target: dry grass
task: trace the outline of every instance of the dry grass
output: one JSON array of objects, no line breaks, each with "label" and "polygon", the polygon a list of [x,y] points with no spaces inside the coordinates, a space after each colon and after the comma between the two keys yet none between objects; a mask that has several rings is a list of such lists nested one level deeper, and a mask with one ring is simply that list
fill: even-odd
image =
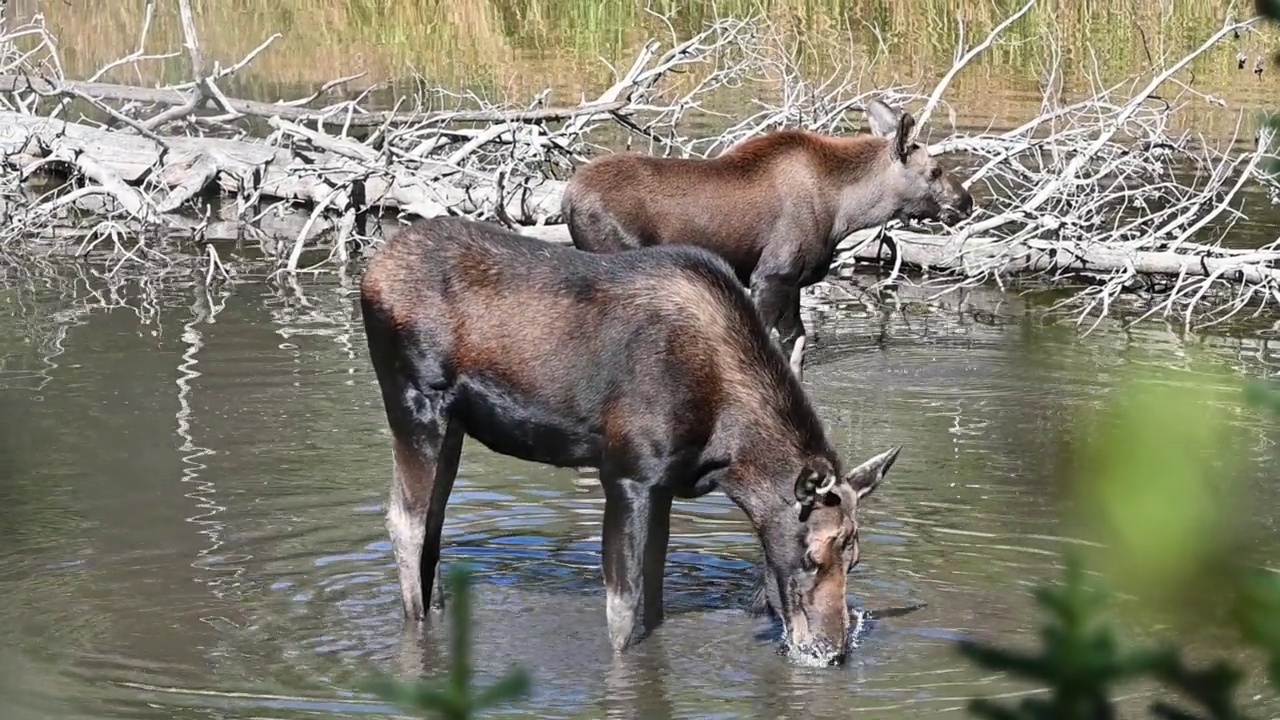
[{"label": "dry grass", "polygon": [[[271,100],[352,72],[368,71],[368,82],[390,81],[416,72],[434,84],[526,99],[550,87],[552,102],[571,102],[610,83],[613,75],[601,59],[617,65],[628,60],[648,37],[667,37],[668,29],[644,8],[674,13],[675,28],[683,37],[712,16],[762,14],[793,37],[796,54],[812,76],[832,67],[865,65],[882,53],[866,82],[933,83],[950,64],[961,25],[970,43],[1006,16],[1019,4],[1011,0],[922,0],[912,3],[886,0],[488,0],[203,0],[196,3],[200,37],[211,59],[232,62],[274,31],[283,38],[251,67],[237,93]],[[1061,45],[1067,95],[1087,93],[1086,78],[1097,64],[1104,79],[1120,79],[1187,51],[1220,24],[1228,9],[1221,4],[1141,0],[1104,4],[1091,0],[1044,0],[1009,32],[1012,42],[992,49],[953,83],[948,97],[970,122],[1014,121],[1028,117],[1040,104],[1039,74],[1050,58],[1043,35],[1050,32]],[[143,3],[114,0],[13,0],[20,8],[38,3],[58,36],[69,74],[81,77],[134,47]],[[1191,67],[1198,89],[1229,101],[1228,112],[1206,103],[1183,114],[1179,121],[1218,136],[1233,132],[1239,107],[1256,107],[1275,96],[1275,72],[1260,78],[1235,70],[1235,53],[1242,48],[1251,59],[1280,43],[1272,34],[1260,33],[1207,54]],[[150,42],[154,50],[177,48],[180,32],[175,10],[164,3]],[[148,84],[185,75],[181,57],[146,68],[142,81]]]}]

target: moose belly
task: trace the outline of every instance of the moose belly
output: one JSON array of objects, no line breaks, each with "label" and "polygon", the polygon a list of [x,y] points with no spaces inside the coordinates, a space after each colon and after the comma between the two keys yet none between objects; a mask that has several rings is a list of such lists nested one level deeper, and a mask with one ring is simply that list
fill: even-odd
[{"label": "moose belly", "polygon": [[598,467],[602,438],[589,425],[544,398],[528,395],[486,380],[472,377],[463,382],[454,401],[454,411],[466,427],[467,434],[497,453],[528,461],[563,467]]}]

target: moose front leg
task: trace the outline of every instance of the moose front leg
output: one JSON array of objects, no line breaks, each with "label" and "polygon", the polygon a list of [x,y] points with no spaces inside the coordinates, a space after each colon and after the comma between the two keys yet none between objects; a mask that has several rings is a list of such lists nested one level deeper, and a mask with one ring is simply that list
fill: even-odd
[{"label": "moose front leg", "polygon": [[776,577],[769,569],[767,562],[762,562],[757,568],[757,576],[751,592],[750,603],[750,613],[758,615],[770,614],[779,619],[783,618]]},{"label": "moose front leg", "polygon": [[[654,630],[663,621],[663,575],[668,544],[672,494],[664,489],[648,487],[631,479],[614,477],[602,472],[605,501],[602,547],[602,558],[607,602],[606,609],[610,640],[614,650],[621,651]],[[642,627],[637,626],[637,619],[642,619]]]},{"label": "moose front leg", "polygon": [[785,354],[789,350],[789,363],[798,380],[802,380],[802,368],[807,342],[807,332],[801,317],[800,296],[800,287],[793,286],[788,289],[778,323],[779,339]]}]

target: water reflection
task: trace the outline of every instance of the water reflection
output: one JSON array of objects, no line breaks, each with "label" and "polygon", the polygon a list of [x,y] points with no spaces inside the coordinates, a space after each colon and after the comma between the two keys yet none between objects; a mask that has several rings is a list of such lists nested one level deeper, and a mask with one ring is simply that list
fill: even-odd
[{"label": "water reflection", "polygon": [[[448,624],[440,620],[420,635],[404,631],[381,507],[390,479],[389,439],[364,351],[351,277],[274,287],[253,279],[214,293],[194,285],[112,294],[91,277],[71,274],[47,283],[18,283],[0,290],[1,413],[0,554],[0,703],[17,716],[85,718],[291,718],[392,714],[359,690],[370,672],[437,675],[447,657]],[[1030,344],[1025,301],[1009,295],[930,300],[921,292],[887,308],[850,286],[831,291],[817,321],[811,391],[840,451],[852,457],[895,442],[907,445],[890,481],[864,511],[864,561],[851,578],[851,602],[871,615],[850,665],[838,672],[795,668],[775,653],[776,627],[745,613],[759,552],[745,519],[722,494],[675,505],[667,580],[667,622],[632,652],[616,658],[607,646],[599,553],[602,494],[573,472],[526,465],[467,443],[445,530],[445,561],[476,565],[476,654],[487,681],[520,662],[535,675],[535,696],[498,716],[599,718],[750,717],[829,718],[867,710],[878,716],[934,715],[959,709],[974,694],[1022,693],[1024,688],[961,662],[950,643],[966,634],[1015,639],[1032,629],[1026,590],[1056,573],[1058,553],[1067,543],[1056,522],[1055,454],[1075,412],[1105,398],[1107,379],[1127,362],[1188,363],[1193,352],[1211,352],[1257,373],[1277,360],[1268,341],[1244,337],[1190,341],[1156,323],[1125,333],[1103,326],[1082,344],[1051,332]],[[1276,432],[1256,417],[1240,414],[1259,466],[1255,508],[1273,513],[1279,491],[1265,478]]]}]

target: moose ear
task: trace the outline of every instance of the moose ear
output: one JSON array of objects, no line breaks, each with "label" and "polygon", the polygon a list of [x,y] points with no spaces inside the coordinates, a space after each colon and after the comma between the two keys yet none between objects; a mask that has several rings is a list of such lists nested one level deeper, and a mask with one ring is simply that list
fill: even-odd
[{"label": "moose ear", "polygon": [[912,143],[912,134],[916,122],[913,116],[909,113],[902,113],[898,120],[894,142],[894,147],[897,158],[904,163],[906,162],[909,154],[909,149]]},{"label": "moose ear", "polygon": [[900,121],[899,112],[877,99],[870,99],[865,104],[864,110],[873,134],[879,137],[894,137],[898,130]]},{"label": "moose ear", "polygon": [[887,472],[894,463],[903,446],[898,445],[869,459],[847,473],[844,479],[860,500],[872,493],[879,485]]},{"label": "moose ear", "polygon": [[794,489],[795,499],[802,506],[812,506],[816,500],[816,495],[821,479],[815,471],[811,468],[806,466],[800,472],[797,478]]}]

